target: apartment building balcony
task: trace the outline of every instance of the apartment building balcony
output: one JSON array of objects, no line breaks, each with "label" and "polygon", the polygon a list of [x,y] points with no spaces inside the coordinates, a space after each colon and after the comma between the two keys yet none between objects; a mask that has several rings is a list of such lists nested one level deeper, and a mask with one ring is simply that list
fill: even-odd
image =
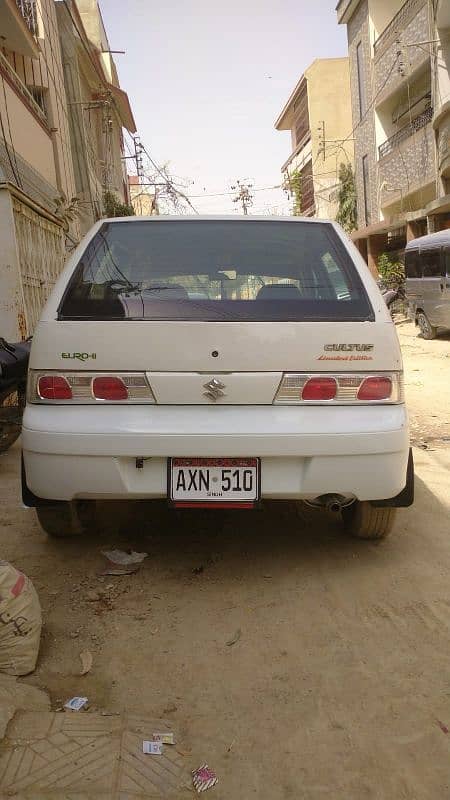
[{"label": "apartment building balcony", "polygon": [[25,85],[11,65],[10,61],[6,57],[0,50],[0,73],[5,76],[10,86],[23,103],[40,122],[48,130],[48,122],[46,113],[33,95],[31,89]]},{"label": "apartment building balcony", "polygon": [[401,128],[388,139],[379,146],[379,158],[381,159],[393,152],[403,142],[410,138],[415,133],[428,125],[431,121],[433,117],[433,109],[430,107],[421,114],[406,125]]},{"label": "apartment building balcony", "polygon": [[430,51],[428,46],[414,44],[432,39],[430,28],[427,0],[407,0],[374,43],[374,95],[376,99],[376,105],[384,102],[386,98],[409,80],[411,76],[424,69],[427,61],[430,62]]},{"label": "apartment building balcony", "polygon": [[282,166],[281,171],[283,173],[294,170],[299,166],[302,167],[304,163],[311,158],[311,131],[308,130],[296,146]]},{"label": "apartment building balcony", "polygon": [[36,1],[37,0],[15,0],[18,8],[29,30],[33,36],[37,36],[38,31]]},{"label": "apartment building balcony", "polygon": [[301,195],[300,204],[300,208],[302,216],[313,216],[315,212],[315,197],[312,161],[309,161],[300,172],[300,191]]},{"label": "apartment building balcony", "polygon": [[[380,203],[382,208],[392,205],[399,201],[404,202],[408,197],[422,191],[427,187],[433,187],[429,198],[426,194],[420,201],[421,207],[432,198],[432,194],[434,190],[435,178],[434,133],[432,124],[433,110],[431,106],[409,123],[400,129],[379,146],[379,169]],[[403,210],[413,210],[407,202]]]},{"label": "apartment building balcony", "polygon": [[8,50],[15,52],[27,57],[34,58],[39,58],[39,48],[35,37],[37,34],[37,23],[36,0],[0,0],[0,20],[1,42],[2,46]]}]

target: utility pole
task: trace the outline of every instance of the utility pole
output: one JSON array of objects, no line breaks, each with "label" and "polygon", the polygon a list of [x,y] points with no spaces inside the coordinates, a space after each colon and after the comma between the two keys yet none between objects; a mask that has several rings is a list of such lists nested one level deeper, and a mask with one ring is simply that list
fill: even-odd
[{"label": "utility pole", "polygon": [[320,120],[318,128],[319,135],[318,140],[319,138],[319,143],[318,154],[322,153],[324,162],[326,159],[326,152],[325,129],[325,120]]},{"label": "utility pole", "polygon": [[253,185],[254,184],[248,183],[247,185],[244,181],[237,180],[236,184],[231,186],[231,190],[236,191],[236,195],[233,199],[233,203],[240,203],[242,206],[242,210],[244,215],[248,215],[248,209],[253,203],[253,196],[250,191]]},{"label": "utility pole", "polygon": [[134,157],[136,165],[137,174],[139,178],[144,177],[142,156],[143,148],[140,137],[135,135],[133,138],[135,154]]}]

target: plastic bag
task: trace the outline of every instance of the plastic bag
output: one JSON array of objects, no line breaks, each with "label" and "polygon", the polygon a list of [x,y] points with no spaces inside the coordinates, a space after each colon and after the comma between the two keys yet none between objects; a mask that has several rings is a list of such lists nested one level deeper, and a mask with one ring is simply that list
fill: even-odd
[{"label": "plastic bag", "polygon": [[28,674],[34,670],[38,656],[42,623],[40,603],[35,589],[30,579],[17,570],[8,562],[0,561],[0,671],[16,676]]}]

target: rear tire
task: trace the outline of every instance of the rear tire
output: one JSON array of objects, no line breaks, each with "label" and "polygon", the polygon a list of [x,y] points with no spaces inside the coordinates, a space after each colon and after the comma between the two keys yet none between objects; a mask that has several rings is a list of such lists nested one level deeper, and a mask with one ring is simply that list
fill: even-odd
[{"label": "rear tire", "polygon": [[82,535],[95,530],[95,501],[75,501],[69,502],[63,501],[59,501],[49,505],[36,506],[36,513],[40,524],[44,531],[50,536],[54,538],[68,538]]},{"label": "rear tire", "polygon": [[417,323],[419,327],[423,339],[430,340],[435,339],[437,335],[438,328],[432,325],[426,315],[424,311],[419,311],[417,315]]},{"label": "rear tire", "polygon": [[391,507],[373,507],[369,501],[356,501],[351,506],[343,509],[342,514],[345,528],[350,534],[356,538],[378,540],[385,538],[391,531],[395,520],[397,508]]}]

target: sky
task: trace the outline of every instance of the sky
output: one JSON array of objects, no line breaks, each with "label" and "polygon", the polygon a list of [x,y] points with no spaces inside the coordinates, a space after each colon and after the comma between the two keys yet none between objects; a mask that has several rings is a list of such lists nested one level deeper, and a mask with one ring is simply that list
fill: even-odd
[{"label": "sky", "polygon": [[[111,49],[127,51],[125,55],[114,55],[121,85],[128,93],[140,137],[151,156],[160,165],[169,162],[171,172],[190,185],[185,191],[199,213],[237,213],[237,207],[230,196],[209,197],[205,195],[230,192],[237,179],[251,182],[255,190],[280,185],[281,167],[291,152],[290,133],[275,131],[274,123],[302,73],[315,58],[337,57],[347,55],[346,28],[337,24],[334,1],[328,0],[230,0],[226,3],[209,0],[165,0],[157,3],[144,0],[100,0]],[[281,188],[255,192],[252,213],[286,213],[289,204]]]}]

